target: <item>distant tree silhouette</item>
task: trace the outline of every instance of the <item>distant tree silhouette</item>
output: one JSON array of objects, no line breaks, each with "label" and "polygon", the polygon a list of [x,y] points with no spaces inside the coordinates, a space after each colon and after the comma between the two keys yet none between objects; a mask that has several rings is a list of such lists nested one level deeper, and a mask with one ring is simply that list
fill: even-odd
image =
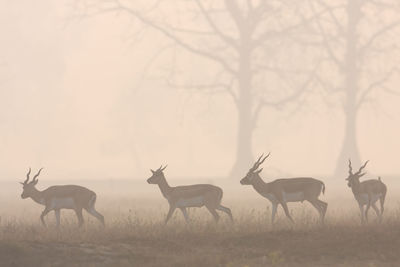
[{"label": "distant tree silhouette", "polygon": [[395,91],[387,87],[387,83],[398,70],[394,58],[399,56],[398,30],[400,23],[400,2],[396,0],[379,1],[371,0],[349,0],[335,1],[309,0],[310,8],[316,16],[315,28],[321,39],[327,58],[321,69],[337,69],[335,73],[329,72],[327,77],[319,76],[321,84],[331,93],[339,93],[342,101],[341,106],[345,120],[345,128],[343,141],[334,172],[335,176],[343,177],[347,172],[347,162],[350,157],[356,166],[361,164],[360,154],[357,141],[357,124],[360,111],[372,98],[376,91],[392,93]]},{"label": "distant tree silhouette", "polygon": [[[110,12],[127,14],[148,28],[159,33],[171,41],[174,45],[194,58],[199,57],[215,63],[215,75],[211,78],[205,75],[204,82],[187,83],[187,81],[178,83],[171,77],[167,77],[167,84],[177,87],[194,88],[213,93],[223,92],[230,96],[237,110],[237,137],[235,162],[229,175],[242,174],[251,164],[253,159],[252,150],[252,136],[262,112],[268,107],[279,108],[303,96],[313,84],[318,61],[305,61],[307,51],[299,49],[295,40],[297,35],[305,34],[305,30],[312,19],[302,13],[297,1],[247,1],[243,0],[207,1],[198,0],[192,1],[156,1],[146,5],[147,9],[135,2],[113,0],[107,1],[98,0],[96,1],[79,1],[77,16],[91,16]],[[290,57],[291,51],[297,51],[297,58]]]}]

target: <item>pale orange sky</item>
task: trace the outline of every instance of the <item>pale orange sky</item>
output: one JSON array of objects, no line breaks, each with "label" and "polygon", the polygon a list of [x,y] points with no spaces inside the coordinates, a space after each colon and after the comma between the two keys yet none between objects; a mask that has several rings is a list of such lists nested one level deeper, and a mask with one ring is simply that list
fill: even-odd
[{"label": "pale orange sky", "polygon": [[[161,164],[169,164],[168,176],[221,176],[228,172],[233,162],[235,139],[236,112],[230,99],[223,95],[212,96],[168,88],[163,83],[154,80],[148,81],[137,87],[143,69],[164,40],[158,35],[151,36],[153,40],[131,45],[127,37],[130,30],[130,21],[123,16],[108,15],[69,23],[65,25],[68,10],[64,3],[46,0],[33,3],[27,0],[0,1],[2,35],[0,39],[1,55],[0,114],[0,179],[6,180],[23,177],[29,166],[36,168],[45,167],[45,179],[118,178],[140,178],[149,176],[148,168],[156,168]],[[316,95],[304,110],[292,116],[286,111],[265,110],[254,136],[254,153],[273,152],[264,169],[266,173],[299,175],[328,174],[332,172],[335,165],[343,133],[343,118],[340,109],[329,110]],[[376,111],[366,109],[361,112],[358,130],[359,143],[362,159],[371,159],[368,170],[373,173],[395,174],[400,172],[398,151],[400,147],[400,111],[399,98],[388,95],[380,95],[381,109]],[[204,62],[194,60],[193,68],[204,69]],[[393,90],[399,86],[394,82]]]}]

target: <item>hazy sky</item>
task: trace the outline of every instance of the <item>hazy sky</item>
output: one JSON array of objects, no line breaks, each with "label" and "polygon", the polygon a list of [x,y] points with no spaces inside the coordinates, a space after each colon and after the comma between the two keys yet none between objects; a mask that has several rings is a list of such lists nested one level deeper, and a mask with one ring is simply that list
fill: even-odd
[{"label": "hazy sky", "polygon": [[[0,38],[0,156],[1,164],[0,179],[6,180],[23,178],[29,166],[35,168],[46,167],[43,175],[46,179],[117,178],[143,178],[149,176],[148,168],[157,168],[161,164],[169,164],[167,171],[168,176],[218,176],[227,174],[233,162],[235,141],[236,113],[231,100],[223,95],[210,95],[167,88],[164,83],[154,80],[147,81],[138,86],[144,68],[163,42],[162,38],[155,34],[147,40],[134,45],[128,37],[131,32],[131,21],[123,16],[108,15],[66,23],[70,8],[60,1],[1,0],[0,5],[0,28],[3,33]],[[339,109],[329,110],[319,97],[315,96],[308,102],[308,106],[294,114],[284,110],[267,110],[263,113],[254,136],[254,150],[255,154],[271,151],[272,155],[263,169],[269,174],[279,173],[297,175],[328,174],[333,171],[343,135],[343,117]],[[400,172],[398,152],[400,148],[400,98],[381,94],[379,101],[381,108],[377,110],[369,109],[361,112],[358,130],[359,143],[362,159],[370,159],[369,172],[391,174]],[[199,71],[205,66],[190,57]],[[398,89],[398,83],[393,83],[393,89]]]}]

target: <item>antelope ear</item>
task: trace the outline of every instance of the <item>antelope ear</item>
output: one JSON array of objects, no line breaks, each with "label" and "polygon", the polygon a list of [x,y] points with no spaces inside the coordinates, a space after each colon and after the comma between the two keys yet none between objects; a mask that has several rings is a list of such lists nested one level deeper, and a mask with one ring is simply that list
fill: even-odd
[{"label": "antelope ear", "polygon": [[260,169],[254,173],[260,174],[259,173],[264,169],[262,167],[261,169]]},{"label": "antelope ear", "polygon": [[33,185],[36,185],[38,183],[38,179],[37,179],[31,183],[33,183]]},{"label": "antelope ear", "polygon": [[367,173],[363,173],[358,176],[361,177],[365,175]]},{"label": "antelope ear", "polygon": [[18,182],[22,185],[24,185],[24,183],[22,182]]},{"label": "antelope ear", "polygon": [[155,171],[154,170],[150,169],[150,170],[154,175]]}]

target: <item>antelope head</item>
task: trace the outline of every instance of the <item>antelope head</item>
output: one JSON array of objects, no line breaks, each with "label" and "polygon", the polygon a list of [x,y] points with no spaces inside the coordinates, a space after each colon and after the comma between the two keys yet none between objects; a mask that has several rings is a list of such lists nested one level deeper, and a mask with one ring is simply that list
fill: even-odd
[{"label": "antelope head", "polygon": [[163,171],[164,171],[167,166],[167,164],[164,168],[162,165],[155,171],[151,169],[149,170],[152,172],[152,176],[146,180],[150,184],[158,184],[163,178],[165,179]]},{"label": "antelope head", "polygon": [[259,174],[263,169],[264,168],[258,169],[261,164],[265,161],[265,159],[269,157],[270,153],[263,158],[264,154],[262,154],[254,164],[252,168],[251,167],[245,177],[241,179],[240,183],[243,185],[252,185],[255,178],[260,178]]},{"label": "antelope head", "polygon": [[31,181],[29,181],[30,177],[31,169],[30,167],[29,170],[26,176],[27,176],[26,180],[23,182],[19,182],[21,183],[23,187],[23,191],[20,198],[25,199],[32,196],[32,195],[35,191],[36,190],[35,187],[38,182],[38,181],[37,177],[39,176],[41,171],[44,168],[41,168]]},{"label": "antelope head", "polygon": [[359,183],[359,178],[365,175],[367,173],[361,171],[363,171],[363,170],[366,166],[369,161],[368,159],[359,169],[356,173],[353,173],[352,168],[352,164],[350,158],[349,160],[349,174],[347,178],[344,180],[348,181],[348,186],[350,187],[355,183]]}]

